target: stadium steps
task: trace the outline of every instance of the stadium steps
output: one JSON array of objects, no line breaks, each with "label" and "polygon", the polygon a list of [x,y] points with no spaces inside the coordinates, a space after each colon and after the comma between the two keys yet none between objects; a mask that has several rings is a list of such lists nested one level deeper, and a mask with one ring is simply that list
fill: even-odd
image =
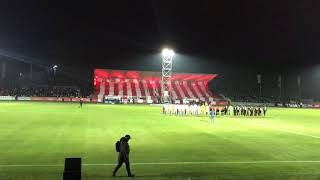
[{"label": "stadium steps", "polygon": [[115,82],[117,83],[114,83],[114,95],[117,96],[119,95],[119,82]]},{"label": "stadium steps", "polygon": [[137,96],[136,87],[134,82],[132,80],[131,83],[131,88],[132,96]]},{"label": "stadium steps", "polygon": [[107,95],[109,95],[110,87],[110,83],[109,82],[105,82],[104,88],[105,87],[104,93],[105,97]]},{"label": "stadium steps", "polygon": [[138,81],[136,80],[134,80],[135,90],[136,88],[137,97],[141,97],[142,93],[141,95],[141,90],[140,90]]},{"label": "stadium steps", "polygon": [[188,91],[185,86],[185,81],[183,81],[180,86],[180,87],[184,93],[185,97],[190,98],[191,97],[188,92]]},{"label": "stadium steps", "polygon": [[127,96],[128,94],[127,84],[125,80],[123,83],[122,81],[123,92],[123,96]]},{"label": "stadium steps", "polygon": [[96,81],[95,80],[96,84],[94,88],[94,93],[97,97],[100,93],[100,91],[102,82],[99,80],[101,79],[97,80]]},{"label": "stadium steps", "polygon": [[180,84],[182,84],[182,82],[176,81],[175,83],[178,90],[181,96],[181,100],[182,100],[187,97],[182,89]]},{"label": "stadium steps", "polygon": [[210,95],[212,94],[210,94],[208,89],[206,85],[205,86],[203,82],[199,82],[199,85],[202,90],[205,94],[207,98],[213,97]]},{"label": "stadium steps", "polygon": [[131,96],[132,96],[132,93],[131,84],[130,80],[126,80],[127,82],[126,81],[127,87],[127,92],[128,94],[126,95]]},{"label": "stadium steps", "polygon": [[146,96],[145,89],[143,85],[142,81],[139,81],[139,89],[141,93],[141,96],[145,97]]},{"label": "stadium steps", "polygon": [[193,87],[193,84],[191,82],[187,82],[188,87],[192,93],[193,97],[195,98],[199,98],[198,94],[196,93]]},{"label": "stadium steps", "polygon": [[206,100],[207,102],[208,98],[205,93],[204,93],[199,85],[199,82],[195,82],[195,88],[199,93],[201,98],[199,99]]},{"label": "stadium steps", "polygon": [[193,99],[196,98],[194,94],[191,90],[189,86],[189,82],[188,81],[184,81],[183,84],[183,85],[186,89],[191,99],[192,97]]},{"label": "stadium steps", "polygon": [[181,100],[182,100],[182,97],[175,83],[176,82],[172,83],[172,89],[173,89],[172,93],[174,98],[177,99],[177,98]]},{"label": "stadium steps", "polygon": [[[181,100],[181,99],[176,92],[177,91],[173,88],[175,87],[172,87],[172,89],[171,93],[172,93],[171,97],[173,101],[171,102],[176,102],[174,101],[178,99]],[[172,86],[175,86],[173,84],[172,84]]]},{"label": "stadium steps", "polygon": [[147,86],[147,84],[145,80],[142,80],[142,83],[144,91],[146,96],[151,96],[149,90]]},{"label": "stadium steps", "polygon": [[157,96],[161,96],[162,94],[161,86],[159,81],[157,81],[155,82],[156,86],[157,93],[156,94]]},{"label": "stadium steps", "polygon": [[113,96],[114,94],[114,83],[112,80],[110,83],[110,90],[108,95]]},{"label": "stadium steps", "polygon": [[192,82],[192,84],[191,89],[192,87],[195,93],[196,93],[198,99],[199,98],[201,101],[202,97],[202,96],[197,87],[196,82]]},{"label": "stadium steps", "polygon": [[99,102],[103,102],[104,96],[105,82],[101,82],[100,85],[98,96],[98,100]]},{"label": "stadium steps", "polygon": [[119,94],[117,95],[122,96],[123,96],[123,84],[120,80],[120,82],[118,82],[118,90]]},{"label": "stadium steps", "polygon": [[150,81],[149,83],[147,82],[146,84],[149,91],[150,96],[155,97],[155,96],[152,84],[151,83]]},{"label": "stadium steps", "polygon": [[103,96],[104,95],[105,87],[105,82],[101,82],[100,85],[99,91],[98,95],[101,96],[102,95]]}]

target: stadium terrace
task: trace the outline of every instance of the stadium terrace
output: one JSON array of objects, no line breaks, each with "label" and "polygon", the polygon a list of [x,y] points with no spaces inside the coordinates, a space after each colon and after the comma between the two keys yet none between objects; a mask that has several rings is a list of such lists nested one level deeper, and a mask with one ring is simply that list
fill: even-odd
[{"label": "stadium terrace", "polygon": [[[126,102],[129,98],[133,98],[137,102],[142,102],[140,101],[151,103],[159,102],[161,95],[162,91],[161,86],[161,73],[157,72],[147,71],[132,71],[122,70],[100,69],[95,69],[94,84],[95,94],[98,98],[98,102],[103,102],[106,97],[110,97],[115,96],[123,98]],[[204,101],[212,101],[215,97],[212,92],[208,88],[208,83],[213,80],[219,75],[215,74],[202,74],[180,73],[173,73],[171,78],[172,82],[172,91],[171,98],[172,102],[182,103],[184,99],[188,99]]]}]

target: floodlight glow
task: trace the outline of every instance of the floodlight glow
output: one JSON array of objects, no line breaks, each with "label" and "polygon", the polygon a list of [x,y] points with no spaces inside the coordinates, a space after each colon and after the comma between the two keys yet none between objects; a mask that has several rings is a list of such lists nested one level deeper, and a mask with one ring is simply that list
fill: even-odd
[{"label": "floodlight glow", "polygon": [[174,51],[170,49],[165,48],[164,50],[163,48],[162,55],[162,56],[169,57],[173,57],[174,55]]},{"label": "floodlight glow", "polygon": [[55,65],[54,64],[53,69],[57,69],[58,67],[59,66]]},{"label": "floodlight glow", "polygon": [[171,102],[171,98],[169,97],[171,93],[171,85],[172,67],[172,62],[174,54],[174,51],[166,48],[162,50],[162,79],[161,83],[162,95],[162,99],[163,103],[170,102]]}]

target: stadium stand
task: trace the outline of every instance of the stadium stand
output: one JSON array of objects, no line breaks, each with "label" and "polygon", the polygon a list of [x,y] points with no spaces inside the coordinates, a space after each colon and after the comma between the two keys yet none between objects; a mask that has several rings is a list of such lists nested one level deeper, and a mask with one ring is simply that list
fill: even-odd
[{"label": "stadium stand", "polygon": [[23,96],[30,97],[34,96],[41,97],[79,97],[80,93],[80,91],[79,89],[75,87],[61,86],[40,86],[36,87],[34,86],[32,87],[13,88],[9,89],[0,89],[0,96]]},{"label": "stadium stand", "polygon": [[[161,73],[157,72],[143,71],[130,71],[122,70],[100,69],[96,69],[95,72],[94,82],[94,86],[95,94],[101,102],[108,96],[118,96],[122,98],[127,99],[128,97],[138,99],[150,99],[154,101],[158,99],[162,92],[161,85]],[[204,101],[208,101],[214,98],[213,94],[209,91],[208,86],[208,82],[214,79],[218,74],[199,74],[177,73],[172,74],[172,101],[180,100],[181,102],[185,99],[198,99]]]}]

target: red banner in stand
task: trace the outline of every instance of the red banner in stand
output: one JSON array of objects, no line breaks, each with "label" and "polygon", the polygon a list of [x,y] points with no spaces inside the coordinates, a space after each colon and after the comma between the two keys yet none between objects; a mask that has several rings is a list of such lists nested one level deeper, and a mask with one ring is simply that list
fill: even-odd
[{"label": "red banner in stand", "polygon": [[320,108],[320,103],[316,104],[314,104],[314,108]]},{"label": "red banner in stand", "polygon": [[31,97],[31,100],[34,101],[56,101],[59,99],[56,97]]}]

